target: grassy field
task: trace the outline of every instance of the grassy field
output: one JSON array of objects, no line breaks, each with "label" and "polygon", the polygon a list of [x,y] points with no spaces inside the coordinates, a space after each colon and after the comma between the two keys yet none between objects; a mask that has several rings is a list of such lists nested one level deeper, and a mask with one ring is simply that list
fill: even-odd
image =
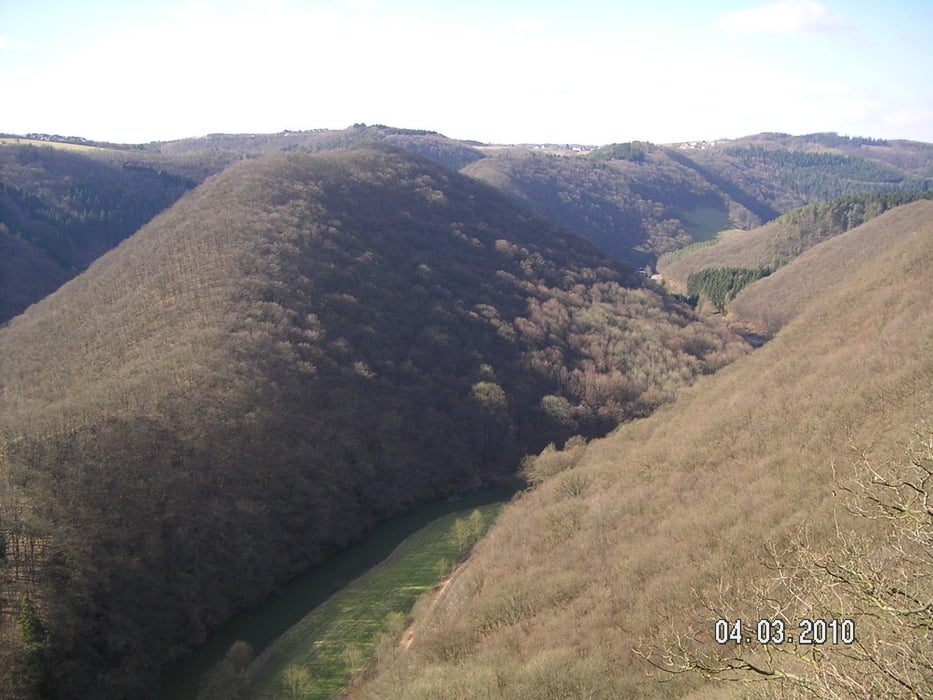
[{"label": "grassy field", "polygon": [[0,140],[0,146],[7,145],[22,145],[45,146],[66,150],[82,152],[112,150],[96,146],[61,142],[57,142],[15,137],[2,137]]},{"label": "grassy field", "polygon": [[352,583],[311,612],[255,660],[249,671],[252,698],[327,698],[343,690],[354,673],[362,670],[382,639],[387,635],[394,640],[404,625],[406,615],[418,598],[433,588],[464,557],[497,517],[502,504],[495,504],[447,516],[430,524],[403,542],[389,559]]},{"label": "grassy field", "polygon": [[726,210],[712,207],[704,207],[693,210],[680,211],[679,216],[684,223],[685,228],[694,241],[701,242],[715,240],[720,232],[731,229],[733,225]]}]

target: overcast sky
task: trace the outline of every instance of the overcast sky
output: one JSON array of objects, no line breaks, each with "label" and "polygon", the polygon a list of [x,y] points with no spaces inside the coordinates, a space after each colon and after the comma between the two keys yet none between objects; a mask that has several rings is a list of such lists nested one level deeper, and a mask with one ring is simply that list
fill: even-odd
[{"label": "overcast sky", "polygon": [[435,130],[455,138],[501,143],[543,142],[595,144],[634,140],[659,143],[737,137],[765,130],[801,134],[831,130],[850,135],[933,141],[933,7],[931,0],[703,0],[618,1],[476,0],[455,3],[413,0],[0,0],[0,132],[46,132],[131,143],[204,135],[213,132],[264,132],[343,127],[359,122]]}]

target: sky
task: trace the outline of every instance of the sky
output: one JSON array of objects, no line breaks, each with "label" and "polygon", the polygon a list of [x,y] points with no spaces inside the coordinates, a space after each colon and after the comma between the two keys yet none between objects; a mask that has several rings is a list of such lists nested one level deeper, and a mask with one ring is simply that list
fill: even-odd
[{"label": "sky", "polygon": [[635,140],[663,143],[731,138],[767,131],[800,134],[833,131],[846,135],[933,142],[933,6],[932,0],[680,0],[628,1],[475,0],[459,3],[413,0],[0,0],[0,132],[61,134],[121,143],[143,143],[218,133],[268,133],[319,128],[340,129],[359,122],[438,131],[450,137],[493,143],[564,143],[596,145]]}]

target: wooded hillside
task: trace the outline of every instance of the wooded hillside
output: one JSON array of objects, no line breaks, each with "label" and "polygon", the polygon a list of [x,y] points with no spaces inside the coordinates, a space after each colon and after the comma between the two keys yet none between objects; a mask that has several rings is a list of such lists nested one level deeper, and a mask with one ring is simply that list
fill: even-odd
[{"label": "wooded hillside", "polygon": [[167,158],[134,150],[91,148],[73,150],[59,146],[10,143],[0,143],[0,309],[1,324],[85,269],[91,262],[137,230],[205,178],[211,169],[181,158]]},{"label": "wooded hillside", "polygon": [[355,124],[343,130],[286,131],[275,134],[211,134],[205,137],[121,147],[5,138],[0,142],[0,245],[9,255],[0,261],[0,323],[46,295],[207,176],[235,162],[279,152],[317,153],[382,142],[425,157],[491,184],[552,221],[590,239],[604,251],[638,266],[653,265],[659,256],[693,242],[706,241],[727,228],[752,229],[802,205],[858,193],[929,192],[932,188],[933,146],[921,143],[848,138],[829,133],[800,136],[764,134],[695,147],[689,144],[662,146],[638,142],[610,144],[581,152],[562,146],[492,146],[451,139],[435,132],[378,125]]},{"label": "wooded hillside", "polygon": [[813,204],[790,211],[764,226],[745,232],[735,230],[725,231],[712,240],[694,244],[662,257],[658,262],[658,270],[670,290],[682,294],[687,293],[688,280],[691,275],[703,270],[728,268],[776,270],[815,245],[854,228],[894,207],[919,199],[933,199],[933,192],[890,192],[888,193],[852,195]]},{"label": "wooded hillside", "polygon": [[[929,390],[928,337],[929,202],[900,206],[854,229],[862,221],[929,189],[930,149],[923,144],[767,134],[701,148],[616,143],[588,153],[530,147],[496,148],[450,140],[432,132],[356,125],[346,130],[210,137],[133,149],[0,145],[0,296],[10,315],[78,275],[0,329],[0,693],[13,697],[146,697],[160,668],[237,610],[255,604],[293,575],[351,541],[379,520],[423,502],[513,475],[522,456],[578,436],[564,452],[549,447],[526,471],[541,486],[501,546],[519,566],[511,575],[499,561],[460,596],[479,608],[449,614],[454,626],[417,651],[408,693],[433,693],[432,676],[486,684],[492,668],[508,686],[535,695],[535,673],[606,678],[598,693],[629,692],[631,629],[657,640],[648,617],[668,591],[674,608],[686,599],[679,583],[660,574],[688,563],[707,577],[726,560],[717,538],[737,548],[740,574],[755,541],[738,538],[724,518],[735,497],[752,504],[763,492],[777,499],[742,515],[786,538],[794,507],[777,498],[779,487],[809,503],[827,483],[819,470],[843,448],[840,436],[898,435],[911,417],[906,397]],[[691,383],[749,352],[727,329],[659,291],[629,266],[731,226],[751,227],[803,202],[866,191],[791,213],[747,240],[767,241],[768,261],[753,269],[725,264],[694,282],[715,294],[742,327],[776,337],[738,374],[666,413],[675,424],[642,422],[584,450],[581,441],[655,412]],[[533,627],[572,629],[564,612],[598,621],[586,662]]]},{"label": "wooded hillside", "polygon": [[[767,337],[773,336],[815,299],[829,294],[847,283],[857,270],[867,266],[879,273],[884,269],[894,278],[910,277],[922,271],[924,257],[922,233],[933,210],[929,199],[896,208],[887,216],[873,218],[863,225],[809,249],[789,265],[743,290],[730,306],[728,318],[735,325]],[[891,220],[902,224],[892,228]]]},{"label": "wooded hillside", "polygon": [[[807,274],[811,293],[795,299],[784,325],[767,345],[685,391],[675,403],[600,440],[545,451],[525,466],[537,486],[512,504],[440,596],[414,618],[411,647],[386,651],[353,697],[487,698],[744,697],[923,697],[930,689],[930,618],[930,521],[923,511],[933,460],[929,420],[933,406],[933,203],[924,201],[900,207],[814,248],[769,278],[772,295],[790,292],[810,259],[832,269],[832,275]],[[788,634],[798,635],[800,619],[853,617],[859,645],[718,645],[714,638],[717,618],[754,623],[786,616]],[[710,688],[697,669],[733,682]],[[901,527],[884,513],[903,516]]]},{"label": "wooded hillside", "polygon": [[605,251],[638,265],[653,264],[658,257],[691,243],[708,240],[723,229],[752,229],[805,204],[861,193],[930,192],[933,182],[921,163],[930,164],[933,153],[927,144],[858,142],[828,134],[794,137],[762,134],[756,137],[707,144],[702,148],[660,146],[639,143],[611,144],[584,155],[518,148],[496,150],[463,170],[513,195],[537,212],[590,238]]},{"label": "wooded hillside", "polygon": [[255,604],[291,576],[355,538],[377,521],[413,505],[514,474],[520,455],[576,434],[600,435],[623,419],[649,413],[700,374],[709,373],[747,351],[743,343],[722,328],[699,322],[686,307],[640,286],[635,277],[590,244],[519,207],[503,194],[430,161],[383,145],[320,155],[280,154],[239,163],[208,180],[65,286],[0,329],[0,411],[2,422],[0,502],[3,694],[9,697],[139,698],[151,693],[158,669],[239,608]]}]

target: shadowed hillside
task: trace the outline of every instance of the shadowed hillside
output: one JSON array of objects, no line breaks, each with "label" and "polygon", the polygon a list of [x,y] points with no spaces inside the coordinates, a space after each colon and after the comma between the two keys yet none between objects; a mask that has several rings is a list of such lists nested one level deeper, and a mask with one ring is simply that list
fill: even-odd
[{"label": "shadowed hillside", "polygon": [[0,140],[0,245],[4,254],[0,259],[0,323],[5,322],[85,269],[91,262],[130,235],[206,177],[239,160],[283,151],[320,152],[382,142],[431,158],[455,170],[483,156],[472,145],[449,139],[434,132],[359,124],[340,131],[320,130],[259,134],[217,134],[202,138],[133,146],[89,145],[83,140],[48,136],[46,141],[8,136]]},{"label": "shadowed hillside", "polygon": [[[578,435],[591,439],[664,406],[699,375],[712,373],[748,351],[730,332],[642,284],[630,268],[575,234],[638,262],[732,224],[757,225],[751,202],[776,210],[840,193],[929,189],[925,145],[770,135],[671,153],[645,144],[616,144],[585,154],[560,156],[527,149],[483,149],[426,132],[357,125],[344,131],[222,136],[139,149],[60,152],[45,147],[3,146],[0,241],[2,285],[25,286],[2,297],[12,312],[118,243],[78,276],[0,329],[0,689],[4,697],[146,698],[162,665],[205,638],[207,632],[393,513],[514,474],[521,457]],[[724,575],[755,581],[767,537],[782,547],[806,518],[825,530],[833,505],[828,464],[845,459],[850,443],[881,459],[891,458],[930,403],[930,202],[914,202],[841,234],[875,209],[856,197],[840,210],[834,202],[787,215],[780,270],[738,295],[730,318],[775,339],[659,413],[585,447],[580,437],[525,464],[538,488],[523,497],[414,633],[415,644],[369,686],[391,696],[547,696],[543,689],[597,697],[649,692],[631,648],[663,648],[665,635],[705,623],[686,583],[705,591]],[[354,144],[393,140],[430,158],[378,144],[334,151]]]},{"label": "shadowed hillside", "polygon": [[763,225],[782,213],[806,204],[859,193],[922,192],[933,189],[929,173],[933,151],[928,144],[849,139],[828,133],[797,137],[763,134],[732,141],[663,147],[640,143],[612,144],[583,155],[566,152],[515,148],[488,151],[487,157],[466,167],[463,171],[513,195],[540,214],[590,238],[605,251],[638,265],[653,264],[657,257],[693,242],[710,240],[717,232],[731,228],[748,229]]},{"label": "shadowed hillside", "polygon": [[86,147],[77,149],[66,144],[47,145],[19,144],[13,139],[5,139],[0,145],[0,244],[3,253],[0,264],[0,323],[4,322],[85,269],[91,262],[130,235],[206,177],[208,168],[182,158],[166,158],[138,151]]},{"label": "shadowed hillside", "polygon": [[50,696],[93,698],[147,697],[161,665],[195,643],[234,611],[257,603],[273,589],[384,518],[416,504],[514,474],[520,455],[576,434],[600,435],[622,420],[649,413],[694,379],[745,353],[744,345],[725,330],[699,322],[686,307],[634,283],[630,273],[583,240],[537,217],[494,190],[425,159],[381,145],[321,155],[281,154],[236,164],[208,180],[61,289],[0,330],[0,474],[2,686],[4,697],[28,697],[37,689]]},{"label": "shadowed hillside", "polygon": [[[929,687],[929,607],[929,545],[897,550],[885,535],[885,521],[853,517],[849,488],[857,468],[873,465],[878,480],[890,464],[911,467],[916,429],[927,443],[933,398],[933,203],[924,201],[900,207],[814,248],[766,280],[780,306],[805,274],[810,294],[795,296],[782,328],[767,345],[683,392],[674,404],[584,446],[573,442],[564,451],[547,450],[525,466],[537,486],[513,503],[439,596],[415,615],[410,648],[386,648],[371,675],[359,684],[353,697],[483,698],[749,697],[756,685],[705,687],[699,673],[663,673],[692,667],[691,658],[717,658],[727,678],[779,680],[780,672],[792,671],[785,684],[771,687],[778,697],[796,697],[791,690],[808,687],[793,680],[793,673],[841,674],[824,680],[842,697],[922,696]],[[774,560],[787,562],[806,553],[827,568],[826,582],[798,599],[785,598],[790,632],[797,634],[798,618],[854,615],[860,647],[825,646],[796,658],[773,646],[762,650],[714,643],[715,619],[772,617],[781,600]],[[831,573],[850,576],[837,562],[851,551],[860,581],[875,582],[888,568],[907,572],[899,584],[919,601],[920,625],[904,636],[886,636],[884,600],[863,616]],[[921,476],[932,467],[929,454],[913,463]],[[912,678],[919,695],[896,683],[900,677]],[[807,258],[831,267],[807,269]],[[764,674],[740,664],[749,658]],[[864,590],[884,598],[888,591]]]},{"label": "shadowed hillside", "polygon": [[605,251],[637,265],[652,264],[658,255],[706,237],[738,220],[745,225],[757,225],[762,221],[694,172],[673,161],[662,149],[645,144],[637,146],[636,156],[619,157],[618,149],[600,149],[588,155],[563,155],[524,149],[493,151],[489,156],[466,167],[463,171],[510,194],[540,214],[584,235]]}]

